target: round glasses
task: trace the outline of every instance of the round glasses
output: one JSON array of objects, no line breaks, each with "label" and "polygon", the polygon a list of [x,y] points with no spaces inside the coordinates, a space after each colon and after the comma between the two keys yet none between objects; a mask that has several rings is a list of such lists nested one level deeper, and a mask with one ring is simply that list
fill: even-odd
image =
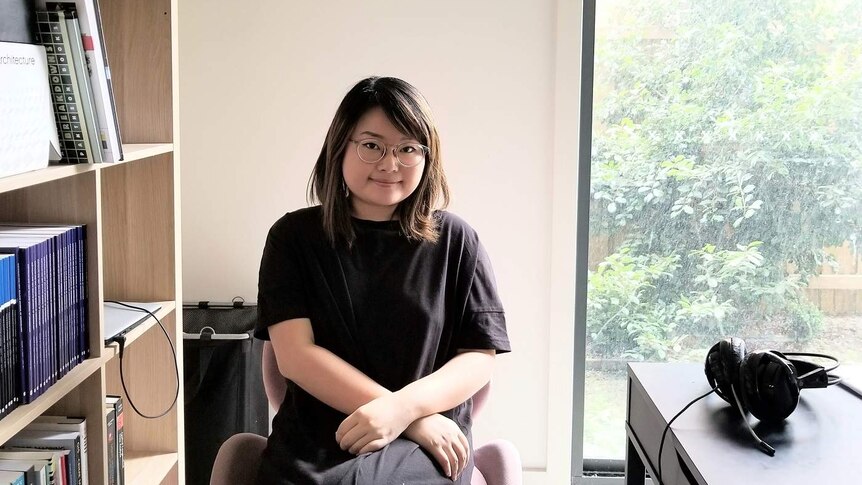
[{"label": "round glasses", "polygon": [[363,162],[371,164],[376,163],[383,159],[391,146],[399,164],[405,167],[414,167],[424,162],[429,149],[425,146],[421,144],[413,142],[407,142],[395,145],[387,145],[376,139],[371,138],[359,140],[348,139],[355,144],[358,156]]}]

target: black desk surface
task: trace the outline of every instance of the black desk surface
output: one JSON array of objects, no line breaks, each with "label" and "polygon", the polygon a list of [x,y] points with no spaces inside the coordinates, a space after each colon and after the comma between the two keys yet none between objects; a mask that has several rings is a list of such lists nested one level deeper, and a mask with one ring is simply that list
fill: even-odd
[{"label": "black desk surface", "polygon": [[[770,457],[758,450],[752,437],[738,416],[724,400],[713,394],[694,404],[674,422],[665,443],[665,450],[674,446],[674,437],[679,452],[684,453],[708,484],[772,483],[777,484],[862,484],[862,399],[841,386],[831,386],[825,389],[804,389],[799,404],[791,416],[782,425],[766,426],[749,415],[748,419],[760,437],[776,449],[775,457]],[[631,374],[642,386],[664,419],[662,426],[692,400],[710,389],[705,378],[702,364],[671,364],[631,363]]]}]

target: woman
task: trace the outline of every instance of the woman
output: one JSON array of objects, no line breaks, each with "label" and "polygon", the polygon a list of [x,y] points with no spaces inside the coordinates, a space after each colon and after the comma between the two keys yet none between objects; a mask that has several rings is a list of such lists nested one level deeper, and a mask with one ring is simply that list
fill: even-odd
[{"label": "woman", "polygon": [[266,240],[259,276],[259,321],[255,336],[271,340],[280,372],[289,379],[287,397],[276,415],[260,469],[258,483],[299,484],[404,484],[471,483],[471,396],[490,380],[495,353],[510,351],[502,306],[498,298],[492,268],[474,230],[458,217],[434,207],[448,204],[448,189],[441,163],[438,135],[426,100],[412,85],[395,78],[372,77],[361,81],[348,92],[335,114],[309,184],[309,196],[322,204],[288,213],[273,225]]}]

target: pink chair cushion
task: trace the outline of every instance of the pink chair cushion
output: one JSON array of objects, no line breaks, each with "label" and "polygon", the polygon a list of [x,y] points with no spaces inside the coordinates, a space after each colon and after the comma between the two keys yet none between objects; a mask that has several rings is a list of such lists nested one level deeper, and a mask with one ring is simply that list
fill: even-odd
[{"label": "pink chair cushion", "polygon": [[230,437],[220,447],[215,460],[209,485],[253,485],[267,441],[264,437],[251,433],[240,433]]},{"label": "pink chair cushion", "polygon": [[470,485],[488,485],[488,484],[480,470],[474,468],[470,483]]},{"label": "pink chair cushion", "polygon": [[484,408],[490,394],[491,383],[490,381],[473,395],[473,404],[472,415],[474,418],[478,416]]},{"label": "pink chair cushion", "polygon": [[[522,485],[522,477],[520,456],[517,450],[511,442],[504,440],[494,440],[476,449],[474,453],[474,460],[476,468],[480,471],[487,484],[500,485]],[[471,481],[471,485],[477,485],[477,482]],[[477,479],[474,474],[473,480]]]}]

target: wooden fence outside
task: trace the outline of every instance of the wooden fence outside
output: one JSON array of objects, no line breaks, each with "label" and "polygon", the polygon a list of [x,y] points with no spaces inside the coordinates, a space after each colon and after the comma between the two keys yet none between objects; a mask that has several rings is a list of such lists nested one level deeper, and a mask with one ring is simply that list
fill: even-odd
[{"label": "wooden fence outside", "polygon": [[821,275],[809,281],[809,287],[805,291],[810,301],[816,305],[827,315],[862,315],[862,254],[855,251],[849,242],[840,247],[826,248],[835,258],[839,266],[835,269],[825,264],[821,269]]}]

